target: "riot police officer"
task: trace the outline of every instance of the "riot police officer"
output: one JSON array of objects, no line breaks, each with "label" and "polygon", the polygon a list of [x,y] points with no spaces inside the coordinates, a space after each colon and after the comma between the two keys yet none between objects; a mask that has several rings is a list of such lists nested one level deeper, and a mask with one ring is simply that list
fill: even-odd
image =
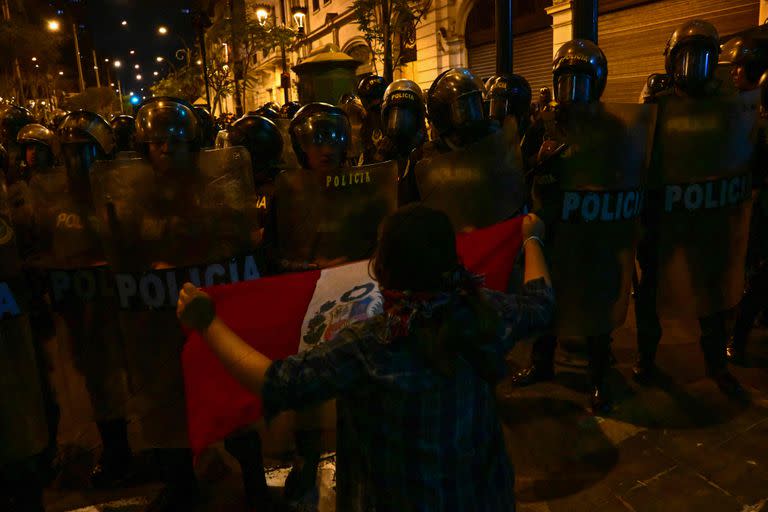
[{"label": "riot police officer", "polygon": [[[127,262],[123,256],[116,266],[132,270],[170,269],[205,264],[225,258],[236,258],[252,248],[250,219],[244,210],[251,206],[236,204],[237,199],[252,193],[250,170],[241,168],[247,161],[237,148],[201,152],[204,139],[200,118],[189,104],[176,98],[155,97],[141,104],[136,117],[138,151],[145,155],[151,168],[149,177],[142,174],[145,167],[134,168],[136,173],[153,182],[141,221],[137,222],[126,209],[124,225],[139,224],[135,242],[124,242],[135,261]],[[200,499],[199,489],[192,465],[192,456],[187,444],[184,392],[180,356],[185,335],[173,319],[173,311],[147,309],[140,312],[135,320],[126,311],[123,324],[126,340],[134,348],[135,358],[131,363],[143,391],[155,405],[164,408],[161,414],[156,408],[151,418],[144,422],[146,440],[156,446],[167,486],[153,506],[158,510],[178,510],[190,508]],[[256,431],[246,430],[225,439],[225,446],[240,464],[249,507],[267,500],[260,441]],[[221,180],[210,176],[225,176],[231,179],[219,187]],[[119,216],[112,223],[122,222]]]},{"label": "riot police officer", "polygon": [[342,109],[323,103],[311,103],[301,108],[294,117],[290,125],[289,132],[294,151],[301,166],[305,169],[317,172],[327,172],[335,170],[342,166],[347,156],[350,140],[350,134],[351,130],[347,116]]},{"label": "riot police officer", "polygon": [[728,345],[727,354],[730,361],[737,364],[745,364],[747,339],[757,316],[765,304],[765,298],[768,291],[768,238],[765,234],[765,223],[768,218],[768,197],[766,197],[766,158],[768,151],[766,120],[766,92],[768,92],[768,50],[765,43],[754,37],[737,35],[721,45],[720,64],[731,65],[730,74],[734,85],[738,91],[745,92],[761,88],[760,124],[758,138],[759,147],[757,163],[752,179],[754,201],[750,229],[750,236],[747,255],[747,283],[744,295],[739,306],[732,337]]},{"label": "riot police officer", "polygon": [[357,95],[362,103],[366,111],[366,121],[362,133],[366,161],[371,161],[375,153],[375,147],[383,132],[381,117],[381,108],[384,94],[389,84],[383,77],[376,75],[369,75],[362,78],[359,82],[357,88]]},{"label": "riot police officer", "polygon": [[6,176],[9,185],[20,178],[19,167],[24,158],[17,142],[17,136],[19,131],[24,126],[35,122],[31,113],[25,108],[13,105],[7,107],[0,112],[0,143],[3,144],[9,155],[9,169]]},{"label": "riot police officer", "polygon": [[516,74],[497,76],[488,90],[489,106],[489,118],[502,123],[507,116],[515,118],[520,136],[524,136],[530,124],[531,87],[525,78]]},{"label": "riot police officer", "polygon": [[399,168],[398,204],[402,205],[418,200],[418,190],[416,185],[414,167],[419,151],[426,140],[426,108],[422,91],[416,83],[409,80],[395,80],[386,90],[382,105],[382,117],[384,133],[377,146],[377,161],[397,160]]},{"label": "riot police officer", "polygon": [[[59,339],[70,343],[76,367],[84,377],[103,447],[102,453],[91,474],[92,483],[96,488],[112,487],[133,476],[132,453],[128,438],[126,403],[128,396],[122,338],[117,315],[118,306],[113,296],[109,295],[93,300],[83,300],[81,296],[60,294],[56,291],[52,295],[54,307],[62,321]],[[51,214],[53,240],[48,260],[54,269],[68,269],[104,283],[108,276],[103,263],[105,259],[96,226],[92,222],[93,201],[89,176],[90,170],[96,161],[113,158],[116,147],[113,130],[108,122],[98,114],[83,110],[69,113],[60,123],[58,133],[62,148],[62,159],[66,169],[66,176],[51,176],[50,184],[63,186],[59,197],[47,206]],[[43,192],[47,187],[42,181],[31,188]]]},{"label": "riot police officer", "polygon": [[279,112],[280,108],[273,102],[268,102],[250,114],[259,116],[267,118],[274,121],[281,117]]},{"label": "riot police officer", "polygon": [[195,106],[194,109],[195,113],[198,117],[202,133],[202,147],[209,148],[214,146],[215,141],[218,131],[213,118],[208,109],[201,106]]},{"label": "riot police officer", "polygon": [[24,166],[21,171],[21,179],[28,181],[34,172],[44,172],[55,164],[56,160],[58,142],[54,133],[50,130],[42,125],[33,123],[25,126],[18,132],[17,138],[17,142],[23,152]]},{"label": "riot police officer", "polygon": [[282,118],[289,120],[291,120],[302,106],[296,101],[290,101],[281,106],[279,112]]},{"label": "riot police officer", "polygon": [[[694,304],[701,329],[700,344],[705,359],[707,375],[728,395],[738,395],[743,391],[739,383],[727,369],[726,360],[727,322],[730,308],[739,300],[726,291],[732,285],[725,283],[729,275],[725,267],[743,267],[743,262],[726,263],[712,253],[739,254],[735,240],[727,241],[731,234],[715,224],[708,222],[707,241],[687,235],[695,232],[696,223],[707,222],[696,209],[686,211],[683,218],[676,217],[673,209],[661,206],[664,202],[651,190],[644,214],[645,235],[638,249],[638,261],[642,274],[636,295],[635,313],[638,332],[638,358],[634,368],[634,377],[640,383],[650,383],[655,373],[655,356],[662,333],[657,311],[656,299],[659,288],[671,286],[689,291],[686,301]],[[717,102],[719,83],[714,77],[719,51],[719,36],[714,26],[706,21],[694,20],[684,24],[672,33],[665,49],[665,67],[672,80],[672,88],[655,96],[660,110],[656,139],[675,136],[677,128],[666,130],[667,122],[673,123],[684,107],[681,98],[692,107],[687,116],[693,117],[702,112],[715,112],[706,119],[739,119],[732,110],[741,107]],[[721,135],[723,128],[693,122],[698,130],[685,134],[686,143],[676,144],[668,140],[663,147],[655,147],[654,162],[660,162],[662,178],[680,182],[683,170],[676,170],[675,162],[686,161],[686,173],[701,172],[709,179],[718,173],[732,172],[728,165],[750,159],[747,155],[740,154],[731,147],[720,147],[726,139]],[[706,280],[720,279],[724,282],[712,282],[704,289],[695,282],[707,272]],[[684,271],[690,276],[690,284],[681,287],[675,279]],[[666,229],[676,229],[677,236],[671,241],[661,233]],[[695,151],[697,155],[686,155],[681,161],[679,151]],[[683,256],[672,261],[668,255],[676,250]],[[717,158],[703,157],[702,152],[716,151]],[[711,239],[717,239],[724,247],[712,247]],[[675,267],[675,261],[688,266],[683,271]],[[734,123],[729,129],[751,130]],[[680,247],[667,247],[662,243],[679,243]],[[689,254],[687,245],[693,245],[695,254]],[[674,114],[667,115],[666,110],[675,108]],[[731,152],[733,156],[724,161],[727,152]],[[742,204],[734,204],[731,208],[742,208]],[[742,141],[740,148],[748,148]],[[663,185],[668,188],[676,185]]]},{"label": "riot police officer", "polygon": [[118,115],[110,122],[114,135],[117,152],[131,152],[135,151],[135,132],[136,134],[135,120],[132,116],[124,115]]},{"label": "riot police officer", "polygon": [[[567,130],[568,116],[577,116],[596,107],[605,88],[608,70],[606,57],[600,48],[590,41],[577,39],[566,43],[558,50],[553,61],[553,83],[558,106],[554,123],[549,125],[538,157],[539,175],[534,178],[534,207],[542,212],[542,218],[547,217],[557,230],[552,212],[559,211],[562,202],[554,162],[548,159],[556,158],[556,148],[568,144],[571,137],[563,130]],[[588,370],[591,388],[590,402],[594,413],[607,412],[612,408],[612,400],[609,393],[605,376],[610,364],[610,332],[596,332],[590,328],[586,340],[589,363]],[[513,375],[513,383],[521,387],[541,381],[550,380],[554,377],[554,357],[557,340],[555,334],[538,337],[533,346],[530,366]],[[591,118],[586,114],[584,122]],[[557,232],[552,238],[557,238]]]},{"label": "riot police officer", "polygon": [[498,125],[494,122],[486,120],[483,111],[483,93],[482,88],[475,77],[467,68],[452,68],[440,74],[435,80],[427,93],[427,104],[429,119],[433,128],[440,137],[440,141],[432,141],[438,151],[444,152],[454,148],[465,146],[477,141],[496,130]]}]

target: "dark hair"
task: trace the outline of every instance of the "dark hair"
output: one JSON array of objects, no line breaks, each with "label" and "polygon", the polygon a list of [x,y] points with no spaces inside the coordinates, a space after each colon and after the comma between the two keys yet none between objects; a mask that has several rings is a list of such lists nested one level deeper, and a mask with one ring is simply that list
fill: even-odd
[{"label": "dark hair", "polygon": [[498,379],[497,362],[490,351],[483,351],[481,347],[491,342],[499,335],[500,319],[497,313],[476,289],[457,290],[448,277],[461,269],[456,249],[456,237],[451,221],[444,213],[419,204],[411,204],[400,209],[382,221],[378,246],[372,261],[374,276],[383,289],[414,292],[452,292],[451,300],[428,318],[420,317],[415,318],[408,338],[413,342],[418,353],[423,356],[431,367],[443,375],[450,376],[454,374],[458,356],[463,357],[483,379],[493,383]]}]

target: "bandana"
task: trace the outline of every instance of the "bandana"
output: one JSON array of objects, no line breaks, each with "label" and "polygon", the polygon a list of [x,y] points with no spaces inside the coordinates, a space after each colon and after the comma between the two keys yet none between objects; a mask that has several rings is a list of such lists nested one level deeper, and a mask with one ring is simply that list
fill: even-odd
[{"label": "bandana", "polygon": [[471,273],[462,266],[458,266],[455,270],[444,274],[442,279],[443,283],[443,291],[433,292],[418,292],[394,290],[382,290],[384,301],[384,313],[388,335],[385,339],[390,340],[409,335],[415,319],[428,319],[445,306],[458,303],[463,297],[476,293],[485,281],[483,277]]}]

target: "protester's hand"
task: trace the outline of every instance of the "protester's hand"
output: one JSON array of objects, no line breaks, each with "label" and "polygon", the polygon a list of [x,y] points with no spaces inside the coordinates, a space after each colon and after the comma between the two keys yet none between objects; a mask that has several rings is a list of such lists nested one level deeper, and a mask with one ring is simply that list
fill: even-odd
[{"label": "protester's hand", "polygon": [[195,286],[191,283],[187,282],[183,286],[179,294],[179,298],[177,302],[177,317],[185,327],[201,331],[207,328],[213,320],[215,316],[215,309],[214,304],[210,296]]},{"label": "protester's hand", "polygon": [[530,213],[524,217],[522,225],[522,234],[524,239],[534,236],[544,240],[546,227],[543,221],[534,213]]}]

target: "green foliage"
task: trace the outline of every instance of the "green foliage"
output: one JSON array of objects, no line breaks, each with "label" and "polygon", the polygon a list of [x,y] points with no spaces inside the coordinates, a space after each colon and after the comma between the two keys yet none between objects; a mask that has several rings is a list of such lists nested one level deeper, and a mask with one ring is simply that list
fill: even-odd
[{"label": "green foliage", "polygon": [[385,40],[385,24],[388,24],[390,37],[393,41],[398,40],[401,44],[393,44],[391,58],[393,69],[398,69],[408,62],[411,55],[408,46],[415,41],[415,28],[423,19],[429,10],[431,4],[431,0],[389,0],[389,19],[382,20],[382,0],[353,0],[353,7],[355,22],[359,27],[370,49],[376,60],[384,62]]},{"label": "green foliage", "polygon": [[156,96],[171,96],[183,99],[189,102],[193,102],[199,98],[204,92],[204,84],[201,66],[194,65],[185,65],[175,70],[161,80],[150,87],[151,92]]}]

